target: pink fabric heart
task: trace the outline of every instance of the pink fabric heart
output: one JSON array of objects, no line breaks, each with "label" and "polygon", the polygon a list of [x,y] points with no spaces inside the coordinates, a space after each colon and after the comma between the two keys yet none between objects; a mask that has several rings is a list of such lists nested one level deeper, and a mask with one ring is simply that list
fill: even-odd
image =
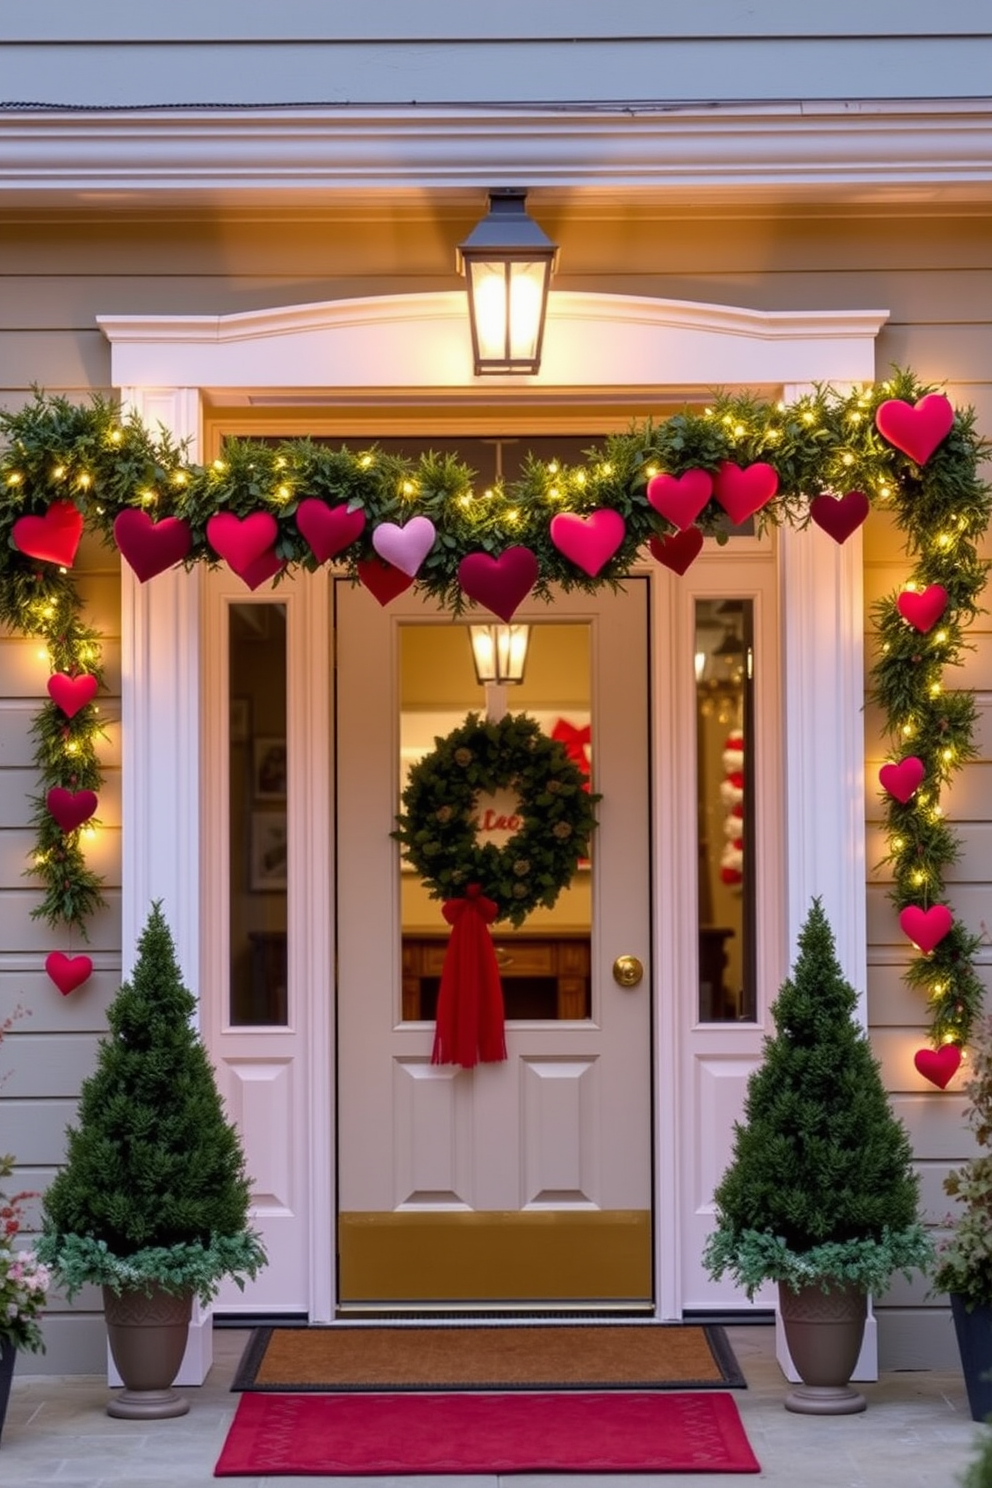
[{"label": "pink fabric heart", "polygon": [[277,555],[274,549],[270,549],[245,566],[239,575],[248,588],[253,591],[272,578],[285,567],[285,561]]},{"label": "pink fabric heart", "polygon": [[361,535],[366,523],[365,513],[360,507],[350,511],[344,502],[332,507],[317,498],[307,498],[300,503],[296,513],[297,525],[319,563],[327,562],[343,551]]},{"label": "pink fabric heart", "polygon": [[436,539],[436,530],[432,520],[423,516],[415,516],[402,527],[393,523],[381,523],[372,531],[372,544],[378,556],[411,577],[415,577]]},{"label": "pink fabric heart", "polygon": [[664,473],[653,476],[648,482],[646,490],[647,500],[657,512],[679,529],[688,529],[705,507],[713,492],[713,478],[707,471],[692,469],[677,477]]},{"label": "pink fabric heart", "polygon": [[140,581],[144,582],[181,562],[190,552],[192,545],[192,534],[188,523],[182,518],[166,517],[155,523],[146,511],[136,508],[127,508],[119,513],[114,522],[114,536],[119,550]]},{"label": "pink fabric heart", "polygon": [[722,461],[714,481],[714,493],[717,500],[727,513],[734,525],[739,525],[765,505],[775,494],[778,488],[778,477],[774,467],[762,461],[743,468],[730,461]]},{"label": "pink fabric heart", "polygon": [[928,632],[944,613],[949,598],[946,589],[940,585],[930,585],[922,592],[903,590],[896,599],[896,607],[901,616],[916,629],[922,633]]},{"label": "pink fabric heart", "polygon": [[921,1075],[941,1089],[945,1088],[961,1064],[962,1054],[961,1048],[954,1044],[944,1044],[939,1049],[925,1048],[918,1050],[914,1057],[914,1065]]},{"label": "pink fabric heart", "polygon": [[48,679],[47,689],[50,697],[68,718],[72,718],[93,699],[98,689],[97,677],[87,674],[73,676],[63,673],[55,673]]},{"label": "pink fabric heart", "polygon": [[810,515],[812,520],[840,545],[867,519],[870,508],[870,504],[866,495],[859,491],[852,491],[839,498],[822,494],[810,502]]},{"label": "pink fabric heart", "polygon": [[926,772],[923,762],[915,756],[909,756],[897,763],[890,763],[880,767],[878,780],[888,794],[904,804],[908,802],[925,777]]},{"label": "pink fabric heart", "polygon": [[684,575],[703,547],[704,540],[703,533],[697,528],[691,527],[679,532],[664,536],[652,536],[649,541],[649,548],[653,555],[659,562],[679,575]]},{"label": "pink fabric heart", "polygon": [[413,578],[387,563],[376,558],[357,562],[357,568],[360,581],[374,596],[383,608],[393,599],[410,588],[414,582]]},{"label": "pink fabric heart", "polygon": [[245,577],[245,572],[274,545],[278,535],[278,523],[271,513],[258,511],[242,519],[230,512],[221,512],[210,517],[206,526],[206,535],[212,547],[240,577]]},{"label": "pink fabric heart", "polygon": [[71,501],[55,501],[42,516],[29,515],[20,518],[13,524],[12,537],[15,546],[27,556],[54,563],[67,568],[73,564],[83,532],[84,520],[81,513]]},{"label": "pink fabric heart", "polygon": [[70,832],[79,827],[95,813],[98,805],[98,798],[92,790],[71,791],[62,787],[54,787],[47,792],[46,802],[49,812],[63,832]]},{"label": "pink fabric heart", "polygon": [[929,954],[935,947],[952,929],[954,922],[950,910],[944,905],[935,905],[925,911],[917,906],[909,906],[900,911],[899,922],[902,930],[923,954]]},{"label": "pink fabric heart", "polygon": [[567,558],[591,577],[595,577],[623,543],[626,532],[626,524],[620,512],[607,508],[600,508],[586,516],[568,512],[559,513],[552,518],[550,525],[550,536],[555,547]]},{"label": "pink fabric heart", "polygon": [[539,576],[539,565],[534,553],[527,547],[520,545],[509,548],[498,558],[482,552],[471,553],[461,560],[458,571],[459,585],[468,597],[482,604],[507,623],[533,587]]},{"label": "pink fabric heart", "polygon": [[887,400],[879,405],[875,417],[876,427],[888,442],[907,455],[918,465],[923,465],[952,429],[955,410],[945,395],[934,393],[925,396],[914,405],[898,399]]},{"label": "pink fabric heart", "polygon": [[46,957],[45,968],[48,975],[64,997],[80,986],[91,976],[93,969],[92,959],[87,955],[69,956],[57,951],[51,953]]}]

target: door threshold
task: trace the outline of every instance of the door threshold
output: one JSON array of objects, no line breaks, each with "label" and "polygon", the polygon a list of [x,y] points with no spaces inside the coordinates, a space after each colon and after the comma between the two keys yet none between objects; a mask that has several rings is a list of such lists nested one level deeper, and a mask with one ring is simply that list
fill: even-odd
[{"label": "door threshold", "polygon": [[466,1321],[550,1321],[559,1322],[597,1320],[629,1321],[633,1319],[655,1317],[652,1303],[608,1304],[578,1300],[561,1304],[535,1303],[516,1303],[495,1307],[492,1302],[448,1304],[419,1303],[407,1306],[390,1303],[339,1303],[335,1314],[343,1320],[370,1320],[414,1323],[428,1319],[436,1323]]}]

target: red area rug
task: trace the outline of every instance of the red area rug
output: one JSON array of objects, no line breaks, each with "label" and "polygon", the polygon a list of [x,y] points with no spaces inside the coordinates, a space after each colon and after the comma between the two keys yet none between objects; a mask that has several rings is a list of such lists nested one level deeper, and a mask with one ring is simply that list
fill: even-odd
[{"label": "red area rug", "polygon": [[733,1397],[721,1392],[611,1393],[418,1394],[247,1394],[242,1396],[214,1476],[483,1473],[559,1472],[754,1473],[761,1470],[748,1443]]}]

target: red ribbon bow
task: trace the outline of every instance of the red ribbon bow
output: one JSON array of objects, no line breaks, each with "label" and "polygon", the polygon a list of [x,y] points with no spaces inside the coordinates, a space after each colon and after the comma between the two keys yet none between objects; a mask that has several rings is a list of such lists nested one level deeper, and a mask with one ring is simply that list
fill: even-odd
[{"label": "red ribbon bow", "polygon": [[585,789],[589,790],[589,763],[587,749],[591,741],[591,725],[577,727],[564,719],[559,719],[552,729],[551,738],[564,746],[567,756],[579,769],[586,778]]},{"label": "red ribbon bow", "polygon": [[498,905],[483,895],[479,884],[469,884],[464,898],[446,900],[441,911],[452,928],[442,970],[431,1064],[454,1063],[470,1069],[479,1062],[496,1062],[507,1059],[502,988],[494,947],[488,926],[497,918]]}]

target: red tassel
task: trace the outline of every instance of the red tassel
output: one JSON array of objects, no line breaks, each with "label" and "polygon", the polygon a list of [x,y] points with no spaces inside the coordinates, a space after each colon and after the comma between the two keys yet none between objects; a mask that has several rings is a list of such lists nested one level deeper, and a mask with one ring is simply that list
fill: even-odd
[{"label": "red tassel", "polygon": [[497,918],[498,906],[482,894],[478,883],[467,887],[466,897],[443,902],[442,913],[452,928],[442,970],[431,1064],[453,1063],[470,1069],[479,1062],[498,1062],[506,1059],[503,994],[495,952],[488,926]]}]

